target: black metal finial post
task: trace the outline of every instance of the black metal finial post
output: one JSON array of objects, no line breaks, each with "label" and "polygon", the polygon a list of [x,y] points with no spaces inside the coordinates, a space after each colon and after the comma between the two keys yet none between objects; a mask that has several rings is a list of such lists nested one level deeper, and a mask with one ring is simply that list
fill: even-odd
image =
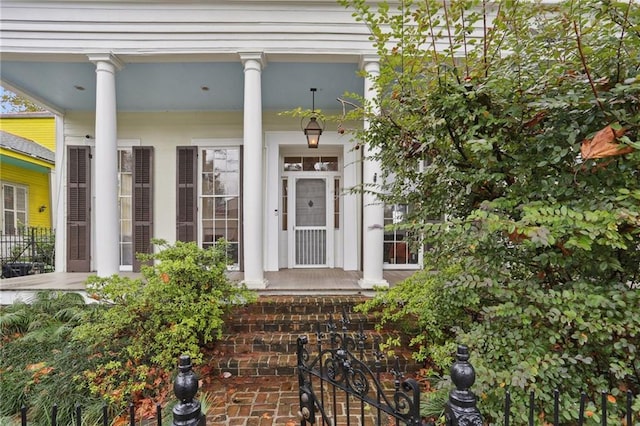
[{"label": "black metal finial post", "polygon": [[460,426],[464,425],[473,426],[482,426],[482,417],[476,405],[476,396],[469,390],[475,381],[475,371],[472,365],[468,362],[469,356],[468,346],[463,345],[459,345],[457,350],[456,359],[451,368],[451,378],[456,388],[450,392],[448,401],[445,408],[446,424],[449,426]]},{"label": "black metal finial post", "polygon": [[181,355],[179,361],[179,372],[174,382],[174,393],[179,402],[173,409],[173,426],[206,426],[206,417],[202,414],[200,402],[195,397],[199,387],[198,378],[192,369],[191,358],[187,355]]}]

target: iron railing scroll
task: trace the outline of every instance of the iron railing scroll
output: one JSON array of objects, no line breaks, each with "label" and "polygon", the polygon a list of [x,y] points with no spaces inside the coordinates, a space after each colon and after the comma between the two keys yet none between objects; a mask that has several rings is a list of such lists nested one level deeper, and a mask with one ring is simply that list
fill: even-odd
[{"label": "iron railing scroll", "polygon": [[476,405],[477,400],[475,395],[470,389],[473,385],[475,381],[475,371],[472,365],[468,362],[469,358],[469,351],[467,346],[463,345],[459,345],[457,350],[456,359],[451,368],[451,379],[456,388],[449,393],[449,399],[445,408],[445,416],[447,426],[483,426],[482,417]]},{"label": "iron railing scroll", "polygon": [[[304,335],[297,338],[297,362],[300,406],[299,417],[301,426],[314,425],[319,421],[324,425],[340,425],[363,424],[365,416],[371,416],[376,425],[390,424],[383,417],[393,418],[393,424],[405,424],[411,426],[421,425],[420,406],[420,386],[413,378],[404,379],[397,359],[391,373],[394,379],[393,389],[385,388],[381,380],[383,355],[377,338],[368,349],[365,343],[367,338],[361,326],[355,333],[349,333],[348,328],[350,321],[347,313],[343,309],[340,332],[331,315],[323,333],[321,324],[317,323],[314,335],[317,340],[317,347],[312,357],[309,347],[309,337]],[[324,344],[328,336],[328,347]]]}]

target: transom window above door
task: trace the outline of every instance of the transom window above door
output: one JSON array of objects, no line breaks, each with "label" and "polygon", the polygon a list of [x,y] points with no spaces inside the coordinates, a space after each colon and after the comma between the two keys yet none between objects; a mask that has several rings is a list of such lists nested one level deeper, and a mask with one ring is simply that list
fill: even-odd
[{"label": "transom window above door", "polygon": [[338,171],[338,157],[334,156],[288,156],[284,158],[284,166],[283,170],[289,172],[294,171],[309,171],[313,172],[334,171]]}]

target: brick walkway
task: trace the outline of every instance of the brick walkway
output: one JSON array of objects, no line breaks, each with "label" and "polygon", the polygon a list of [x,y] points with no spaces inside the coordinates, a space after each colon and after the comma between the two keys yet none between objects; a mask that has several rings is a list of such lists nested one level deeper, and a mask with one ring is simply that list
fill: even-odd
[{"label": "brick walkway", "polygon": [[228,379],[217,378],[205,384],[199,394],[199,398],[203,399],[206,395],[209,407],[207,411],[207,425],[248,426],[293,426],[299,424],[297,413],[299,409],[297,377],[247,377],[241,378],[233,377]]},{"label": "brick walkway", "polygon": [[[298,419],[299,401],[297,377],[252,377],[242,378],[217,379],[205,386],[198,395],[199,399],[208,398],[207,425],[242,426],[295,426],[301,424]],[[382,414],[384,420],[378,423],[375,410],[368,406],[364,408],[365,415],[362,422],[360,418],[361,409],[359,404],[352,399],[350,411],[351,415],[351,426],[374,426],[379,424],[386,425],[390,424],[386,415]],[[337,398],[337,423],[346,425],[345,406],[344,396],[341,392]],[[330,392],[325,389],[325,408],[331,418],[332,406]],[[382,384],[388,389],[392,389],[392,383],[389,379]],[[318,417],[318,421],[322,424],[322,420]]]}]

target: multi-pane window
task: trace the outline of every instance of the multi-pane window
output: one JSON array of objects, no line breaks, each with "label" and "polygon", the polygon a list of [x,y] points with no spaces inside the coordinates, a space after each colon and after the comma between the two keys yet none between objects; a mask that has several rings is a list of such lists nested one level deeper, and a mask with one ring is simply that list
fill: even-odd
[{"label": "multi-pane window", "polygon": [[223,239],[228,242],[228,254],[235,267],[239,267],[239,249],[240,237],[239,233],[240,225],[239,221],[240,195],[240,148],[206,148],[201,150],[200,190],[201,208],[201,228],[202,244],[204,248],[215,245],[218,240]]},{"label": "multi-pane window", "polygon": [[281,216],[282,224],[281,229],[286,232],[288,228],[288,179],[282,179],[282,185]]},{"label": "multi-pane window", "polygon": [[13,235],[19,227],[26,226],[27,222],[28,196],[26,187],[7,183],[2,183],[2,202],[3,233]]},{"label": "multi-pane window", "polygon": [[385,205],[384,210],[384,220],[385,228],[392,224],[391,230],[385,230],[384,239],[384,251],[383,258],[385,263],[400,265],[414,264],[418,264],[417,241],[416,236],[408,231],[403,229],[399,226],[405,221],[409,212],[409,206],[405,204],[395,204],[391,205]]},{"label": "multi-pane window", "polygon": [[292,156],[284,158],[284,171],[338,171],[338,158],[334,156]]},{"label": "multi-pane window", "polygon": [[125,266],[129,266],[133,264],[133,245],[132,238],[133,234],[132,219],[132,189],[133,167],[133,156],[131,148],[122,148],[118,150],[118,171],[119,193],[119,221],[120,235],[119,239],[120,265]]}]

